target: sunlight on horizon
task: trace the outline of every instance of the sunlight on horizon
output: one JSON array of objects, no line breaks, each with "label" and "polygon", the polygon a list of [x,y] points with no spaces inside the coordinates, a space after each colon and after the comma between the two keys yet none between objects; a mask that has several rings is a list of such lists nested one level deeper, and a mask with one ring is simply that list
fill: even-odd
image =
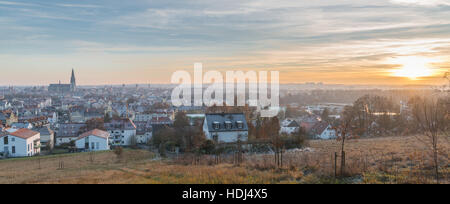
[{"label": "sunlight on horizon", "polygon": [[433,66],[432,67],[432,63],[436,63],[440,61],[436,60],[438,59],[416,56],[407,56],[403,57],[400,57],[390,60],[390,63],[399,65],[402,67],[395,69],[391,70],[391,76],[401,77],[405,77],[410,79],[412,80],[416,80],[419,78],[424,77],[428,77],[433,76],[437,74],[437,72]]}]

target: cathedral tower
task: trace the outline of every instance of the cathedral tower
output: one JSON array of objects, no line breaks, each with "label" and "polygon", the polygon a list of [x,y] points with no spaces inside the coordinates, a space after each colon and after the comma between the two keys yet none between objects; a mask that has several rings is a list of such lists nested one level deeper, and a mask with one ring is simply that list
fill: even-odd
[{"label": "cathedral tower", "polygon": [[71,80],[70,79],[71,89],[73,91],[75,91],[76,87],[76,81],[74,71],[74,69],[72,69]]}]

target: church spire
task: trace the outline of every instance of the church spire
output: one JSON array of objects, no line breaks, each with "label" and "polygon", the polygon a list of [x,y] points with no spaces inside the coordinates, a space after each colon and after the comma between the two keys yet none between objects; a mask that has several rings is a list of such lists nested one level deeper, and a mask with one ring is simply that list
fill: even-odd
[{"label": "church spire", "polygon": [[74,71],[74,69],[72,69],[71,79],[70,82],[72,91],[75,91],[76,87],[76,81]]}]

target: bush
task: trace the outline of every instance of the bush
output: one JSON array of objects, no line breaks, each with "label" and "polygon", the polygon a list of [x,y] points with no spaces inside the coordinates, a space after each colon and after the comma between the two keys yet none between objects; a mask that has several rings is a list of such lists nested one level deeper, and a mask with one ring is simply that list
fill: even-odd
[{"label": "bush", "polygon": [[114,153],[117,157],[118,158],[120,159],[123,155],[123,148],[119,146],[119,147],[114,148]]}]

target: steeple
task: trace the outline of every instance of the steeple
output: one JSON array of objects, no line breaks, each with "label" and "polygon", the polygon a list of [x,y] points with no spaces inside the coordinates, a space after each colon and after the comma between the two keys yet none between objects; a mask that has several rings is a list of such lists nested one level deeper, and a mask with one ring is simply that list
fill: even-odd
[{"label": "steeple", "polygon": [[70,82],[72,91],[75,91],[76,87],[76,81],[74,71],[74,69],[72,69],[71,79]]}]

